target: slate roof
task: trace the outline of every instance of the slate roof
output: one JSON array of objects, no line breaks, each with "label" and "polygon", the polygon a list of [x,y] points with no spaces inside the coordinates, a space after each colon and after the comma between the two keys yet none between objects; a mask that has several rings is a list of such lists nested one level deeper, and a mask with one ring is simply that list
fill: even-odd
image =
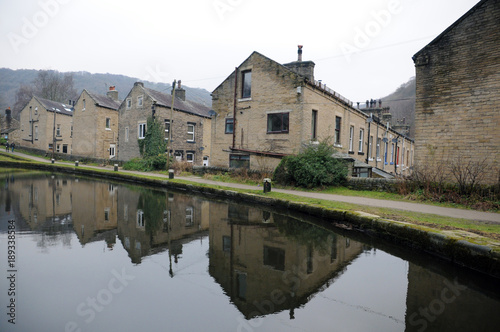
[{"label": "slate roof", "polygon": [[[178,98],[175,98],[174,107],[175,110],[184,112],[208,118],[211,118],[210,113],[209,115],[210,108],[204,105],[190,101],[184,101]],[[169,94],[161,92],[147,88],[143,88],[148,95],[155,101],[157,105],[170,108],[172,104],[172,96]]]},{"label": "slate roof", "polygon": [[38,100],[47,111],[52,112],[54,111],[54,109],[58,111],[58,113],[66,115],[73,116],[73,107],[70,105],[68,105],[42,98],[35,96],[33,97]]},{"label": "slate roof", "polygon": [[87,91],[87,92],[91,98],[95,101],[96,105],[102,107],[114,110],[118,110],[119,106],[120,108],[121,102],[117,101],[106,95],[100,95],[91,93]]}]

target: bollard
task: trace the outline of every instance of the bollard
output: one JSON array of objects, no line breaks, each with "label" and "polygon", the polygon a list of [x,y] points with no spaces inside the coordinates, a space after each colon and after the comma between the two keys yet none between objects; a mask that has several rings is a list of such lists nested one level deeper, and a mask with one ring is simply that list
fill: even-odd
[{"label": "bollard", "polygon": [[264,193],[271,192],[271,179],[267,178],[266,177],[263,181],[263,187]]},{"label": "bollard", "polygon": [[79,161],[75,161],[75,166],[78,167],[79,165]]},{"label": "bollard", "polygon": [[114,171],[118,171],[119,164],[118,166],[118,164],[114,164]]},{"label": "bollard", "polygon": [[173,169],[169,169],[169,179],[174,179],[174,170]]},{"label": "bollard", "polygon": [[55,160],[56,159],[51,159],[51,163],[54,164]]}]

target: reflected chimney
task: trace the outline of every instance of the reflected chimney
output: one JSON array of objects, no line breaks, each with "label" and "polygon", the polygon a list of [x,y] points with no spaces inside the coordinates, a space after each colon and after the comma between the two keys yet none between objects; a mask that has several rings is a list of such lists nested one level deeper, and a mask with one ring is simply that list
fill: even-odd
[{"label": "reflected chimney", "polygon": [[297,61],[301,62],[302,60],[302,51],[303,45],[298,45],[298,59]]}]

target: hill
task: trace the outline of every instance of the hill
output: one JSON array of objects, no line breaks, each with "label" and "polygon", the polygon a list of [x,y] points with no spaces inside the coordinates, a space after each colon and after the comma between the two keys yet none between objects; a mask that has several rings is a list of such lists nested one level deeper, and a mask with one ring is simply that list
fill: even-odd
[{"label": "hill", "polygon": [[397,88],[395,92],[385,97],[379,98],[383,101],[383,106],[389,106],[392,117],[393,124],[404,119],[405,123],[410,125],[410,132],[409,136],[413,139],[414,135],[415,106],[416,92],[416,81],[414,76],[408,81]]},{"label": "hill", "polygon": [[[119,93],[119,99],[124,99],[133,86],[136,81],[142,81],[145,87],[163,92],[170,93],[171,89],[171,84],[149,82],[122,75],[110,74],[94,74],[87,72],[70,72],[73,76],[74,86],[79,95],[84,88],[93,93],[104,95],[108,91],[108,87],[114,85]],[[5,109],[14,105],[16,92],[21,84],[30,84],[36,77],[39,71],[25,69],[15,70],[4,68],[0,68],[0,113],[3,114]],[[198,88],[192,88],[182,85],[186,92],[186,99],[205,105],[210,107],[212,102],[210,94],[207,90]]]}]

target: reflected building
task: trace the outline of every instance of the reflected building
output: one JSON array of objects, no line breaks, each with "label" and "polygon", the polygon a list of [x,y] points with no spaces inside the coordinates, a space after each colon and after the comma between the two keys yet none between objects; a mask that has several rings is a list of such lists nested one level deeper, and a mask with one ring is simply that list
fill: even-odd
[{"label": "reflected building", "polygon": [[[455,276],[446,276],[435,266],[421,266],[410,262],[408,273],[408,287],[406,304],[407,308],[406,315],[406,332],[420,331],[497,331],[500,324],[500,309],[499,294],[486,294],[478,290],[484,285],[464,284]],[[480,319],[485,317],[489,319]]]},{"label": "reflected building", "polygon": [[345,267],[363,251],[362,244],[336,234],[324,231],[298,220],[275,213],[241,205],[212,202],[210,206],[211,223],[210,228],[210,255],[209,272],[222,287],[231,300],[247,319],[286,310],[290,310],[290,318],[294,319],[294,309],[308,302],[311,297],[328,286]]},{"label": "reflected building", "polygon": [[82,245],[93,241],[97,241],[103,239],[107,242],[107,246],[111,249],[116,241],[116,230],[118,226],[117,207],[118,185],[112,183],[93,181],[88,181],[80,179],[75,179],[70,182],[73,188],[73,199],[76,203],[73,207],[73,221],[74,229]]},{"label": "reflected building", "polygon": [[209,227],[209,216],[208,212],[209,202],[196,197],[168,192],[137,188],[120,187],[118,198],[118,236],[133,263],[137,264],[141,262],[142,257],[163,251],[168,250],[174,261],[178,259],[182,252],[182,244],[195,238],[206,235]]}]

